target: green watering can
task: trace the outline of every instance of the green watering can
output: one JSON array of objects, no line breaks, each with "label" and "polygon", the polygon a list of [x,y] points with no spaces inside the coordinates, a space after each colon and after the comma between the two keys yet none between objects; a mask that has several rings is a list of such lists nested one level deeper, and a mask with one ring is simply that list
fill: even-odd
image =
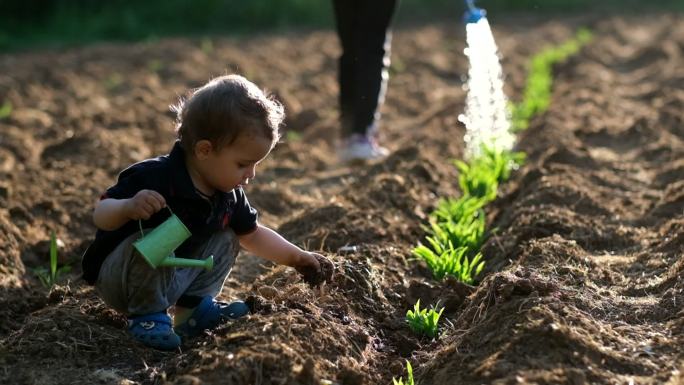
[{"label": "green watering can", "polygon": [[191,236],[191,233],[178,217],[171,211],[171,216],[165,221],[147,234],[143,233],[142,225],[140,221],[139,222],[142,237],[134,242],[133,246],[154,269],[161,266],[205,268],[207,270],[212,270],[214,262],[212,255],[203,260],[195,259],[177,258],[174,253],[175,249]]}]

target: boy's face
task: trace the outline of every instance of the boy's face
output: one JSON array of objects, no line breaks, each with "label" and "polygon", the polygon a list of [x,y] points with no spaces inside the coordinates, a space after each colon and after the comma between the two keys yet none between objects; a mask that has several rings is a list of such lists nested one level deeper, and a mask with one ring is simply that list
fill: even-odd
[{"label": "boy's face", "polygon": [[[231,145],[223,147],[218,151],[213,151],[208,141],[199,141],[195,148],[195,154],[198,161],[198,170],[206,183],[211,187],[221,191],[228,192],[242,185],[247,185],[255,176],[256,167],[270,152],[272,148],[272,143],[269,139],[257,136],[241,135]],[[208,143],[209,151],[205,150]],[[205,146],[201,142],[206,142]]]}]

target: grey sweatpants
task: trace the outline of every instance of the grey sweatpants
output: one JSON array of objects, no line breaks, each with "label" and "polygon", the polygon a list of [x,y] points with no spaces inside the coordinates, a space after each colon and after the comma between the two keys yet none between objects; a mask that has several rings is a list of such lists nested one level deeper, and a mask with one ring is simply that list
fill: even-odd
[{"label": "grey sweatpants", "polygon": [[124,240],[105,260],[99,272],[99,276],[95,286],[102,299],[114,309],[127,315],[143,315],[163,311],[175,304],[181,295],[202,296],[210,295],[214,298],[220,293],[224,283],[232,268],[240,248],[237,237],[231,228],[213,235],[200,249],[201,253],[197,257],[201,259],[214,255],[214,268],[208,271],[200,268],[151,267],[133,247],[133,243],[139,238],[139,234],[134,234]]}]

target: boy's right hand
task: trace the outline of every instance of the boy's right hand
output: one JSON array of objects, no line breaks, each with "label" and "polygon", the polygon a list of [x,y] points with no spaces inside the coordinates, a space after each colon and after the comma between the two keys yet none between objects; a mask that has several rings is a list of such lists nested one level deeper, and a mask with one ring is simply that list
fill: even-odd
[{"label": "boy's right hand", "polygon": [[133,220],[137,220],[142,219],[146,220],[166,206],[165,198],[157,192],[152,190],[141,190],[133,197],[127,200],[126,205],[126,212],[128,217]]},{"label": "boy's right hand", "polygon": [[311,285],[316,286],[325,281],[330,281],[334,272],[335,267],[332,262],[321,254],[305,251],[303,251],[301,255],[302,263],[294,267],[302,276],[305,282],[309,283]]}]

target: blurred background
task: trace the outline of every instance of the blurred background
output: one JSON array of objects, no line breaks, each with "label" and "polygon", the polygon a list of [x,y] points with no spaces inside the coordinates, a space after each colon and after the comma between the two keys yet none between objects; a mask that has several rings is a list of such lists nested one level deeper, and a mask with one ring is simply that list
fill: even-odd
[{"label": "blurred background", "polygon": [[[112,41],[126,41],[149,40],[169,36],[201,36],[217,34],[240,34],[275,31],[281,29],[323,28],[332,26],[331,2],[325,0],[73,0],[0,0],[0,51],[11,51],[42,47],[51,47],[55,48],[105,40]],[[684,0],[601,0],[484,0],[477,2],[478,6],[490,10],[490,14],[499,16],[518,13],[619,12],[640,12],[647,8],[663,11],[684,11]],[[463,2],[458,0],[402,0],[397,17],[399,23],[431,18],[453,18],[459,20],[464,8]]]}]

